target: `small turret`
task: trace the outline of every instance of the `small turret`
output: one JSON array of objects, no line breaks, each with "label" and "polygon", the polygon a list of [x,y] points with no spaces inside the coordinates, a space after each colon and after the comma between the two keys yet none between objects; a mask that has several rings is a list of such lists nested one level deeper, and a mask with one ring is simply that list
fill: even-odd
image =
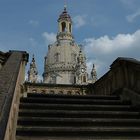
[{"label": "small turret", "polygon": [[77,59],[78,63],[81,64],[85,63],[86,59],[83,53],[81,48],[80,47],[79,55]]},{"label": "small turret", "polygon": [[81,47],[79,53],[79,54],[77,58],[76,73],[75,72],[76,82],[78,84],[87,84],[87,71],[86,62],[86,58],[83,52],[82,51]]},{"label": "small turret", "polygon": [[93,69],[92,67],[91,73],[92,83],[95,83],[97,80],[97,75],[94,63],[93,65]]},{"label": "small turret", "polygon": [[71,40],[72,41],[73,40],[72,31],[72,21],[70,16],[67,11],[66,6],[64,6],[64,10],[63,11],[60,15],[58,19],[58,29],[57,40]]},{"label": "small turret", "polygon": [[30,67],[28,73],[28,82],[35,83],[37,82],[38,73],[35,61],[34,55],[33,54],[32,60],[30,64]]}]

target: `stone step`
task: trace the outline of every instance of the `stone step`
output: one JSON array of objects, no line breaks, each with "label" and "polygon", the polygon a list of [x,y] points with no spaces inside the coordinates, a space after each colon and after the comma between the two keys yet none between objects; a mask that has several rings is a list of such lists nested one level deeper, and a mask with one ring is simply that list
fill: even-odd
[{"label": "stone step", "polygon": [[18,126],[30,126],[35,127],[39,126],[56,127],[68,126],[75,127],[80,127],[97,126],[103,126],[101,127],[110,126],[129,127],[131,126],[140,127],[140,119],[111,119],[101,118],[103,119],[95,118],[64,118],[49,118],[41,117],[43,118],[37,117],[19,117],[18,122]]},{"label": "stone step", "polygon": [[47,103],[49,104],[33,103],[20,103],[20,104],[19,108],[22,109],[26,109],[30,110],[34,109],[39,110],[85,110],[89,111],[89,110],[93,111],[91,110],[97,111],[95,110],[106,111],[139,111],[139,108],[132,107],[129,105],[96,105],[84,104],[86,105],[78,104],[51,104]]},{"label": "stone step", "polygon": [[99,100],[93,99],[71,99],[67,98],[65,99],[61,98],[63,99],[59,98],[37,98],[29,97],[27,98],[21,98],[20,101],[22,103],[42,103],[46,104],[50,103],[59,104],[92,104],[90,105],[94,104],[107,105],[107,104],[110,105],[130,105],[131,103],[132,102],[128,101],[123,102],[119,100],[103,100],[97,99]]},{"label": "stone step", "polygon": [[[20,102],[19,111],[19,116],[17,124],[17,136],[18,140],[34,140],[31,138],[36,138],[36,140],[54,140],[58,140],[60,137],[60,140],[66,140],[70,138],[69,140],[79,140],[76,138],[83,138],[83,140],[92,140],[99,137],[103,140],[102,138],[111,138],[111,140],[114,138],[119,138],[122,140],[122,137],[132,138],[132,139],[136,138],[140,138],[140,118],[139,107],[132,107],[131,102],[129,101],[121,101],[118,96],[107,96],[101,95],[103,96],[89,95],[84,96],[76,95],[53,95],[28,93],[27,97],[21,98]],[[94,139],[89,139],[91,137]]]},{"label": "stone step", "polygon": [[67,117],[76,118],[92,118],[90,117],[97,118],[140,118],[140,113],[138,112],[122,111],[79,111],[63,110],[34,110],[36,109],[32,110],[23,110],[25,109],[21,110],[20,108],[19,112],[19,116],[23,116],[38,117],[58,117],[69,118]]},{"label": "stone step", "polygon": [[27,136],[18,136],[17,135],[16,140],[140,140],[140,136],[130,135],[132,136],[121,136],[123,135],[119,136],[120,135],[114,136],[72,136],[72,135],[68,137],[61,136],[57,137],[59,136],[54,137],[56,136],[38,136],[40,137],[34,136],[29,136],[31,137]]},{"label": "stone step", "polygon": [[57,94],[47,94],[33,93],[29,93],[28,92],[27,97],[32,97],[36,98],[34,97],[39,98],[61,98],[62,100],[62,98],[77,99],[102,99],[105,100],[103,99],[112,100],[118,100],[121,98],[119,96],[113,95],[67,95],[61,94],[63,95]]},{"label": "stone step", "polygon": [[140,136],[140,127],[33,127],[21,126],[23,127],[18,127],[16,132],[17,136],[54,136],[68,136],[66,137],[73,136],[106,136],[124,136]]}]

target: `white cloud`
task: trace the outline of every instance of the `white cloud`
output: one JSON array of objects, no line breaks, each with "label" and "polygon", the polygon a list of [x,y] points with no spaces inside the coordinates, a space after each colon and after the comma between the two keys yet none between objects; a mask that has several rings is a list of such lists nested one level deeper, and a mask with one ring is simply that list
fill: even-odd
[{"label": "white cloud", "polygon": [[136,12],[130,15],[126,16],[126,18],[128,21],[129,22],[133,22],[136,18],[140,16],[140,10],[139,8]]},{"label": "white cloud", "polygon": [[82,15],[78,15],[73,18],[74,24],[75,27],[78,28],[79,28],[85,25],[86,23],[86,16],[84,15],[80,16]]},{"label": "white cloud", "polygon": [[104,36],[96,39],[94,38],[88,38],[84,40],[85,46],[85,51],[87,56],[88,66],[89,68],[87,69],[90,69],[92,63],[94,63],[97,68],[98,74],[99,76],[103,75],[105,71],[108,71],[109,67],[110,64],[118,57],[132,57],[138,59],[140,59],[140,30],[137,30],[135,33],[131,34],[119,34],[114,37]]},{"label": "white cloud", "polygon": [[55,42],[56,40],[56,35],[57,34],[53,33],[44,32],[42,35],[45,40],[45,42],[47,45]]},{"label": "white cloud", "polygon": [[90,76],[91,72],[91,71],[93,67],[93,63],[95,66],[95,68],[97,72],[104,66],[104,63],[99,60],[95,59],[89,59],[87,62],[87,71],[89,75],[89,79],[91,75]]},{"label": "white cloud", "polygon": [[39,25],[39,21],[34,20],[30,20],[28,23],[33,26],[38,26]]}]

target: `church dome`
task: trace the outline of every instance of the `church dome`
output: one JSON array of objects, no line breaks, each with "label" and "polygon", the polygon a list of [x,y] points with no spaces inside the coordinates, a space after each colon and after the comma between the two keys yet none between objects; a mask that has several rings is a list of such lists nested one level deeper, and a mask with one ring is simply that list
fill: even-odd
[{"label": "church dome", "polygon": [[81,84],[80,80],[84,79],[86,79],[81,77],[86,73],[84,72],[83,71],[81,76],[81,68],[85,67],[85,71],[86,70],[86,66],[82,63],[83,67],[77,67],[79,66],[77,63],[77,59],[79,56],[79,52],[83,56],[82,51],[80,52],[80,45],[79,45],[76,43],[72,34],[72,22],[71,18],[66,9],[66,6],[65,6],[63,11],[60,15],[58,19],[58,26],[57,41],[52,44],[48,46],[48,50],[47,55],[45,58],[44,67],[43,80],[45,83],[62,84]]}]

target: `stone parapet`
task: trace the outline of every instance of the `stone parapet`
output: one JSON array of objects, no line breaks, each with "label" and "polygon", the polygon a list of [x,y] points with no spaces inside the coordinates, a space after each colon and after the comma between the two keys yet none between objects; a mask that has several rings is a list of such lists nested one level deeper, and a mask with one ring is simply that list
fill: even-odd
[{"label": "stone parapet", "polygon": [[1,100],[0,109],[0,140],[15,140],[14,138],[16,130],[16,122],[18,109],[18,105],[20,96],[21,84],[23,83],[25,70],[25,65],[28,59],[28,55],[26,52],[18,51],[9,51],[8,53],[9,57],[6,62],[2,68],[0,72],[0,102]]},{"label": "stone parapet", "polygon": [[80,85],[64,84],[55,84],[39,83],[33,83],[25,82],[24,87],[24,94],[25,92],[24,96],[26,96],[27,93],[35,93],[42,94],[40,93],[47,94],[55,94],[62,95],[60,94],[69,95],[86,95],[87,93],[87,86],[85,85]]},{"label": "stone parapet", "polygon": [[91,90],[91,93],[98,94],[111,94],[117,90],[123,88],[127,88],[135,92],[140,93],[140,61],[130,58],[117,58],[112,64],[110,70],[103,76],[93,84],[90,84],[89,86]]}]

